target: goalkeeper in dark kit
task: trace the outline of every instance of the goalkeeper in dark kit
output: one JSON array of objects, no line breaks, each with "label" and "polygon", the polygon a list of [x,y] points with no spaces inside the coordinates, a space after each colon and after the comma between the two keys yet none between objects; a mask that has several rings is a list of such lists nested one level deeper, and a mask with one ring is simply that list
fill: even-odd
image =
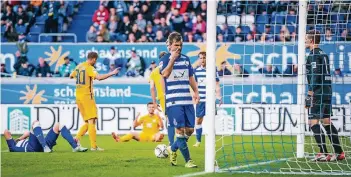
[{"label": "goalkeeper in dark kit", "polygon": [[[313,30],[309,30],[306,35],[306,48],[310,50],[309,56],[307,57],[306,66],[306,73],[308,84],[308,92],[305,101],[305,105],[308,110],[308,117],[310,126],[317,144],[320,150],[318,154],[311,161],[330,161],[345,160],[345,154],[342,149],[339,139],[338,132],[335,126],[331,123],[332,109],[332,79],[330,71],[329,58],[319,47],[320,40],[321,36],[319,31]],[[321,127],[324,127],[325,131],[329,138],[333,146],[334,152],[335,153],[329,154],[327,150],[325,134]],[[321,119],[322,124],[319,123]]]}]

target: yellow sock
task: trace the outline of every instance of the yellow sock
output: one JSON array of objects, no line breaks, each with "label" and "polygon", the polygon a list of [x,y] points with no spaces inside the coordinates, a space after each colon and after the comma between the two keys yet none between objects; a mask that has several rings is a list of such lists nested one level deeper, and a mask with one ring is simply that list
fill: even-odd
[{"label": "yellow sock", "polygon": [[97,147],[96,140],[96,125],[94,124],[89,124],[88,126],[88,130],[90,142],[91,144],[91,148],[95,148]]},{"label": "yellow sock", "polygon": [[84,136],[88,130],[88,123],[84,123],[79,129],[79,130],[76,136],[76,137],[79,141],[83,135]]},{"label": "yellow sock", "polygon": [[121,142],[125,142],[130,140],[133,139],[133,135],[129,133],[130,134],[127,134],[121,137],[120,140]]}]

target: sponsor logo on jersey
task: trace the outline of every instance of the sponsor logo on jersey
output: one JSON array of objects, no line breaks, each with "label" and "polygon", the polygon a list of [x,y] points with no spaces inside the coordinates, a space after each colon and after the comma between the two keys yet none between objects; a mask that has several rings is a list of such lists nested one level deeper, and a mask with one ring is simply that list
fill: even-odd
[{"label": "sponsor logo on jersey", "polygon": [[311,62],[311,65],[314,70],[317,66],[316,62]]}]

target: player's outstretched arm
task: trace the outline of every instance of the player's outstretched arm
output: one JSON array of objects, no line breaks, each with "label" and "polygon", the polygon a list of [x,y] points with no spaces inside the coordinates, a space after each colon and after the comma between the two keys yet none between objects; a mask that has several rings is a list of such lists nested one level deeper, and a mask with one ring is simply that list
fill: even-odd
[{"label": "player's outstretched arm", "polygon": [[77,72],[76,68],[75,70],[73,70],[69,77],[71,79],[75,78],[77,73]]},{"label": "player's outstretched arm", "polygon": [[116,68],[116,69],[106,74],[97,74],[95,78],[96,79],[100,81],[100,80],[104,80],[114,75],[118,74],[119,70],[119,68]]},{"label": "player's outstretched arm", "polygon": [[29,131],[25,131],[23,135],[15,140],[17,141],[15,142],[26,139],[27,138],[30,136],[30,132]]}]

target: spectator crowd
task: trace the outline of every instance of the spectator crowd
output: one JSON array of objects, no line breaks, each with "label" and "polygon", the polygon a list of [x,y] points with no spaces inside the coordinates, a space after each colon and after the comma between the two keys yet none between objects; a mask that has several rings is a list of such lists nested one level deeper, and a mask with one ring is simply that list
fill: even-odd
[{"label": "spectator crowd", "polygon": [[[181,1],[177,0],[165,1],[127,1],[117,0],[115,1],[101,0],[98,8],[95,12],[92,19],[92,24],[86,36],[88,42],[164,42],[166,37],[170,32],[175,31],[180,32],[183,36],[185,42],[206,42],[206,15],[207,6],[206,1]],[[225,0],[218,1],[217,30],[217,42],[288,42],[297,40],[298,8],[298,0],[292,1],[287,0],[279,1]],[[332,1],[326,1],[321,4],[312,0],[308,7],[308,29],[316,28],[327,34],[321,38],[326,41],[340,41],[351,40],[351,24],[335,25],[336,22],[348,22],[350,10],[347,3],[335,3]]]},{"label": "spectator crowd", "polygon": [[[27,41],[34,42],[38,42],[39,34],[44,33],[65,33],[67,30],[73,19],[73,17],[78,11],[78,9],[81,3],[80,1],[54,0],[25,0],[21,1],[17,0],[5,0],[1,2],[1,42],[17,42],[20,35],[24,35]],[[58,42],[62,40],[55,37],[50,40],[45,42]]]},{"label": "spectator crowd", "polygon": [[[172,31],[180,32],[183,36],[185,42],[202,42],[206,41],[207,2],[202,0],[182,1],[178,0],[160,1],[151,1],[135,0],[131,1],[115,0],[101,0],[92,16],[90,29],[86,29],[86,42],[165,42],[165,38]],[[270,1],[264,0],[219,0],[218,4],[217,27],[217,42],[288,42],[297,40],[298,14],[298,0],[275,0]],[[28,1],[6,0],[1,3],[1,33],[3,42],[16,42],[21,34],[25,36],[27,41],[38,42],[38,35],[42,33],[65,33],[72,22],[74,14],[79,13],[79,8],[83,1],[54,0],[34,0]],[[349,1],[317,1],[309,0],[307,19],[308,29],[314,28],[323,32],[322,41],[351,41],[351,30]],[[62,41],[61,37],[55,37],[46,41]]]}]

